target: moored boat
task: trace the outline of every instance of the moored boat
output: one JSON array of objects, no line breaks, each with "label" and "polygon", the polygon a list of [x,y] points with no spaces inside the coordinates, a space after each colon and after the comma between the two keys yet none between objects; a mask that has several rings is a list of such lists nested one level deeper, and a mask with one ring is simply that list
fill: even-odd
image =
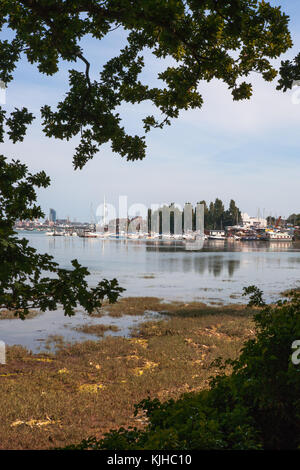
[{"label": "moored boat", "polygon": [[266,237],[267,241],[293,241],[293,240],[292,236],[289,233],[285,232],[281,232],[270,231],[266,232]]}]

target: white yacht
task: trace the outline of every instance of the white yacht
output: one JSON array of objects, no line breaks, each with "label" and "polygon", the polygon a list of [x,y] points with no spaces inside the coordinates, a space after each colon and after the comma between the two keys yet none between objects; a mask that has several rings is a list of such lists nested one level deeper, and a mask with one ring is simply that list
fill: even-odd
[{"label": "white yacht", "polygon": [[208,239],[211,240],[224,240],[226,239],[225,232],[224,230],[210,230],[209,232]]},{"label": "white yacht", "polygon": [[268,241],[292,241],[293,239],[291,235],[286,232],[285,232],[270,231],[266,232],[266,237]]}]

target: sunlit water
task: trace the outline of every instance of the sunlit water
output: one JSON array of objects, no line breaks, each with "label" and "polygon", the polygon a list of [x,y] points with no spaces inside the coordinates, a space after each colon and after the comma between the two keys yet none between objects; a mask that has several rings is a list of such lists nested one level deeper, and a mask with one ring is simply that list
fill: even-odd
[{"label": "sunlit water", "polygon": [[[50,237],[41,232],[23,232],[19,235],[30,239],[30,244],[40,252],[51,254],[63,269],[71,267],[70,261],[75,258],[90,270],[89,282],[92,287],[103,278],[110,279],[116,277],[122,287],[126,288],[125,296],[154,296],[169,300],[200,301],[214,305],[220,303],[244,303],[246,298],[242,297],[243,286],[256,285],[263,289],[266,301],[276,300],[281,292],[289,288],[300,286],[300,244],[285,242],[206,242],[201,250],[193,251],[193,246],[189,245],[187,250],[182,242],[115,240],[87,239],[77,237]],[[43,314],[42,316],[23,322],[19,320],[1,320],[0,325],[1,331],[0,338],[10,344],[22,344],[36,350],[38,341],[41,345],[48,334],[61,334],[69,340],[87,339],[87,335],[76,333],[70,328],[91,320],[80,312],[72,319],[65,318],[61,312]],[[93,319],[94,322],[120,325],[120,330],[117,334],[128,334],[130,327],[135,325],[139,318],[128,317],[121,319]]]}]

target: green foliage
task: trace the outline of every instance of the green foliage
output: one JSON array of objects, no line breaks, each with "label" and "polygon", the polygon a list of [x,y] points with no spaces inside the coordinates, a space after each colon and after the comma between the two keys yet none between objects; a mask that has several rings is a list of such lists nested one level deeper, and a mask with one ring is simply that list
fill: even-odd
[{"label": "green foliage", "polygon": [[268,216],[267,219],[267,224],[268,226],[273,225],[277,224],[276,223],[276,218],[271,216]]},{"label": "green foliage", "polygon": [[300,226],[300,214],[292,214],[288,217],[287,222],[297,226]]},{"label": "green foliage", "polygon": [[[104,2],[96,0],[0,0],[0,29],[11,38],[0,41],[0,78],[7,86],[13,79],[13,73],[21,57],[36,65],[41,73],[52,76],[59,71],[59,61],[82,62],[85,68],[84,73],[74,69],[69,69],[69,90],[53,111],[46,103],[41,110],[45,135],[61,139],[67,139],[79,135],[81,140],[75,152],[74,161],[75,168],[82,168],[97,152],[103,144],[110,142],[113,151],[130,160],[143,159],[146,151],[145,135],[127,135],[117,109],[121,104],[151,102],[162,117],[146,116],[142,120],[145,132],[171,124],[171,119],[178,117],[181,110],[201,107],[203,102],[198,86],[203,79],[208,82],[215,78],[223,81],[231,92],[234,100],[249,99],[252,93],[252,84],[243,80],[253,71],[258,73],[267,81],[273,80],[277,73],[269,61],[279,56],[292,46],[288,25],[289,18],[277,7],[273,7],[266,1],[250,0],[231,0],[226,2],[218,0],[197,1],[193,0],[140,0],[136,3],[129,0],[108,0]],[[90,77],[90,65],[81,46],[81,40],[88,35],[99,41],[119,27],[127,34],[127,43],[116,57],[112,57],[102,68],[98,80],[92,81]],[[157,75],[159,87],[151,87],[140,80],[140,76],[145,66],[145,51],[151,52],[155,59],[169,59],[169,65]],[[12,130],[11,138],[20,140],[32,118],[19,111],[11,114],[7,122]],[[0,136],[5,123],[0,120]]]},{"label": "green foliage", "polygon": [[[300,369],[291,362],[292,343],[300,337],[300,294],[295,291],[289,292],[288,299],[279,301],[274,305],[266,305],[262,298],[262,292],[253,286],[244,290],[246,295],[251,294],[250,304],[257,306],[257,312],[254,317],[256,337],[245,342],[238,360],[229,360],[222,364],[221,360],[212,365],[220,367],[220,373],[210,381],[210,389],[195,393],[185,394],[178,400],[172,400],[162,403],[157,399],[147,399],[136,405],[136,413],[143,411],[149,419],[146,430],[122,429],[108,433],[99,441],[92,438],[72,448],[121,450],[144,449],[192,450],[217,449],[300,449]],[[233,368],[229,376],[225,374],[224,368],[229,365]]]},{"label": "green foliage", "polygon": [[33,122],[34,118],[33,114],[28,112],[27,108],[19,109],[15,108],[15,111],[11,113],[10,117],[6,119],[6,124],[9,128],[8,133],[10,139],[15,143],[19,141],[24,141],[24,136],[26,132],[26,127]]},{"label": "green foliage", "polygon": [[263,299],[263,292],[255,286],[253,285],[251,286],[245,287],[244,290],[243,296],[245,296],[250,295],[250,299],[248,303],[248,306],[253,307],[251,306],[256,306],[263,307],[266,305]]},{"label": "green foliage", "polygon": [[[73,270],[61,269],[49,254],[38,254],[36,250],[28,245],[28,240],[17,237],[13,229],[16,219],[27,219],[31,220],[43,216],[41,209],[36,204],[36,196],[35,187],[40,188],[49,186],[50,180],[43,171],[34,175],[28,173],[27,166],[17,161],[7,162],[4,156],[0,155],[0,308],[12,309],[23,319],[28,313],[30,308],[39,308],[43,311],[56,309],[61,305],[66,315],[74,315],[75,307],[79,304],[89,313],[100,306],[105,296],[113,303],[124,289],[118,286],[116,279],[110,281],[103,279],[95,288],[89,289],[86,278],[89,274],[88,270],[80,265],[76,260],[72,260]],[[46,271],[50,272],[52,277],[43,277]]]},{"label": "green foliage", "polygon": [[241,212],[237,206],[234,200],[230,201],[229,207],[226,211],[223,203],[220,199],[216,198],[215,202],[211,202],[208,207],[205,201],[201,201],[204,205],[204,217],[205,229],[225,229],[226,226],[231,226],[239,224],[241,221]]},{"label": "green foliage", "polygon": [[294,81],[300,81],[300,52],[294,59],[293,61],[287,60],[281,62],[280,73],[280,79],[278,83],[277,89],[285,91],[292,88]]}]

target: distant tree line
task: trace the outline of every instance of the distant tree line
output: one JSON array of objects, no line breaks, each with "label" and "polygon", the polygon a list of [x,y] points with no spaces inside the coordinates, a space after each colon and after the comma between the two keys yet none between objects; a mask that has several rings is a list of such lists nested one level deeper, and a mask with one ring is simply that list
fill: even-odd
[{"label": "distant tree line", "polygon": [[[296,214],[294,213],[290,215],[286,220],[287,223],[292,224],[298,226],[300,226],[300,214]],[[279,224],[277,225],[282,225],[282,222],[280,216],[278,219],[272,216],[268,216],[267,219],[267,224],[270,225],[274,225]],[[284,220],[283,222],[285,222]]]},{"label": "distant tree line", "polygon": [[215,202],[210,202],[209,207],[206,203],[206,201],[201,201],[204,205],[204,219],[205,229],[212,230],[214,229],[221,230],[228,226],[239,225],[242,219],[240,209],[236,205],[235,201],[233,200],[230,201],[229,207],[226,211],[222,200],[216,198]]},{"label": "distant tree line", "polygon": [[300,226],[300,214],[292,214],[288,217],[287,222],[292,224],[295,225]]},{"label": "distant tree line", "polygon": [[275,225],[276,223],[277,218],[276,220],[276,218],[272,216],[268,216],[267,219],[267,225],[270,226]]}]

